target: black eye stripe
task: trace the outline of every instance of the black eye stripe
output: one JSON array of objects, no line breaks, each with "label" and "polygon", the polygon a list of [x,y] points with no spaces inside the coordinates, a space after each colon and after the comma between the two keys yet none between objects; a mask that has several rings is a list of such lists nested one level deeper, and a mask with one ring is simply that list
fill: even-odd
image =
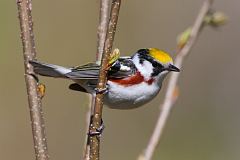
[{"label": "black eye stripe", "polygon": [[151,62],[153,67],[163,68],[164,66],[158,62],[157,62],[154,60]]},{"label": "black eye stripe", "polygon": [[159,63],[155,61],[153,63],[152,61],[153,71],[152,76],[156,76],[163,71],[164,71],[164,66]]}]

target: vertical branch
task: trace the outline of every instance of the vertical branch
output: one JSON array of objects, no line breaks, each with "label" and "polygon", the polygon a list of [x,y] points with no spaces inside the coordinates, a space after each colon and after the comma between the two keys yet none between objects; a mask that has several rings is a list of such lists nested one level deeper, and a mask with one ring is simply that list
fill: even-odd
[{"label": "vertical branch", "polygon": [[[144,152],[139,158],[139,160],[149,160],[151,159],[156,148],[159,142],[165,127],[168,118],[171,110],[175,101],[174,98],[174,92],[177,85],[177,82],[180,74],[178,73],[172,73],[170,77],[164,101],[161,107],[161,112],[160,112],[158,120],[152,135],[146,148]],[[213,0],[205,0],[196,19],[191,31],[188,41],[183,48],[179,50],[175,59],[175,65],[179,68],[181,68],[185,56],[190,52],[198,37],[203,25],[205,16],[206,16],[211,7]]]},{"label": "vertical branch", "polygon": [[32,5],[31,0],[17,0],[18,12],[20,22],[21,36],[23,48],[24,61],[25,71],[25,78],[27,90],[28,100],[30,112],[31,121],[33,138],[36,160],[47,160],[49,159],[45,129],[41,100],[40,96],[38,95],[37,84],[35,80],[32,75],[33,71],[33,70],[32,66],[28,63],[28,61],[33,59],[36,57],[36,53],[34,39],[33,29],[32,14],[31,16]]},{"label": "vertical branch", "polygon": [[104,46],[107,30],[108,24],[108,20],[109,8],[110,0],[101,0],[100,3],[100,7],[99,22],[97,34],[97,51],[96,58],[97,62],[101,63],[99,62],[101,61],[104,48]]},{"label": "vertical branch", "polygon": [[[105,39],[106,37],[107,29],[108,25],[108,21],[109,9],[110,0],[102,0],[100,1],[100,5],[99,22],[97,32],[97,44],[96,63],[99,64],[100,64],[103,52]],[[89,117],[94,113],[92,113],[94,106],[95,100],[95,96],[89,96],[90,102],[87,113],[86,114],[86,126],[88,131],[90,124]],[[88,142],[88,136],[86,136],[85,146],[84,153],[84,160],[88,160],[89,158],[90,145]]]},{"label": "vertical branch", "polygon": [[[112,48],[118,18],[120,8],[121,0],[113,0],[112,2],[110,16],[106,38],[104,46],[104,50],[101,63],[101,68],[99,74],[99,81],[97,86],[97,90],[99,91],[107,89],[106,88],[106,84],[107,80],[106,77],[109,58]],[[104,97],[103,93],[99,92],[97,92],[95,100],[94,113],[93,112],[92,122],[90,126],[90,132],[96,132],[99,127],[100,129],[102,116],[103,101],[103,97]],[[89,134],[90,152],[90,159],[93,160],[97,160],[99,159],[100,141],[100,137],[96,135],[92,135],[91,137]]]}]

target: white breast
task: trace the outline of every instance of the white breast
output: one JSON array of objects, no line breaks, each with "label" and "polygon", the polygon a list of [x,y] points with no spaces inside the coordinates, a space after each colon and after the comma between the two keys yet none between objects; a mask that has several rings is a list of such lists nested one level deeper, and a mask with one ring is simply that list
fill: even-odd
[{"label": "white breast", "polygon": [[154,84],[150,85],[145,82],[143,82],[139,84],[125,87],[119,85],[114,82],[108,81],[109,88],[109,92],[105,95],[105,102],[110,108],[119,109],[130,109],[138,107],[146,103],[152,99],[156,96],[160,89],[160,87],[153,83]]}]

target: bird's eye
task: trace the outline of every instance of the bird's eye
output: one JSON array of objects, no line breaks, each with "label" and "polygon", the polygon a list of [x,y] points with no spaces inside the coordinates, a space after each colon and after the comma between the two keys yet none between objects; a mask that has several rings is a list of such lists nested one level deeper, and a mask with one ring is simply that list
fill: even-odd
[{"label": "bird's eye", "polygon": [[156,68],[163,68],[163,66],[159,63],[155,61],[153,61],[152,64],[153,67]]},{"label": "bird's eye", "polygon": [[153,67],[157,67],[157,62],[153,62],[152,65]]}]

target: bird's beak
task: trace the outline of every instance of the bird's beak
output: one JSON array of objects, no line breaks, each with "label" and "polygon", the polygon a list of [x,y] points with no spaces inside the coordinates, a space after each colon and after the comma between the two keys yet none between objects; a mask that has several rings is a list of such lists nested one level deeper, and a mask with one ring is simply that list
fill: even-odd
[{"label": "bird's beak", "polygon": [[180,72],[180,69],[175,66],[171,64],[170,64],[167,69],[169,71]]}]

